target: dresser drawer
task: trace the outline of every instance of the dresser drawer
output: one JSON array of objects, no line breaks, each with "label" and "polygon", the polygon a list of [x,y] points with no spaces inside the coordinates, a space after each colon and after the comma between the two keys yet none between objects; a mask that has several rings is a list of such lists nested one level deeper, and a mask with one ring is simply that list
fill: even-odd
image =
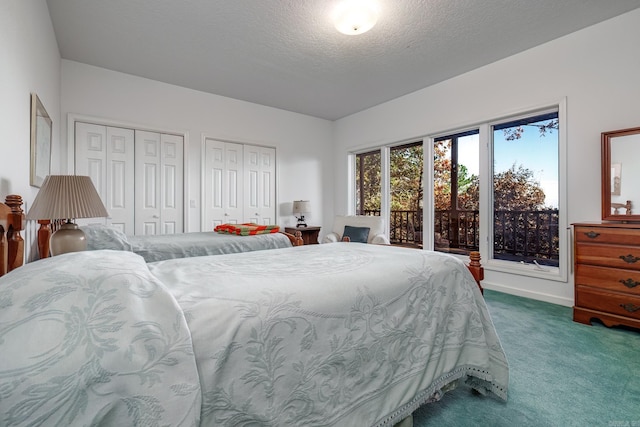
[{"label": "dresser drawer", "polygon": [[603,243],[610,243],[624,245],[640,245],[640,229],[618,228],[609,228],[582,226],[575,226],[575,238],[576,242]]},{"label": "dresser drawer", "polygon": [[636,319],[640,319],[640,296],[634,296],[609,292],[577,285],[576,288],[576,306],[610,313]]},{"label": "dresser drawer", "polygon": [[577,264],[575,272],[575,285],[585,285],[602,289],[633,294],[640,296],[640,271],[621,269],[615,269],[581,264]]},{"label": "dresser drawer", "polygon": [[576,246],[576,253],[575,255],[577,264],[585,264],[605,266],[614,268],[618,268],[640,270],[640,247],[633,246],[597,244],[578,243]]}]

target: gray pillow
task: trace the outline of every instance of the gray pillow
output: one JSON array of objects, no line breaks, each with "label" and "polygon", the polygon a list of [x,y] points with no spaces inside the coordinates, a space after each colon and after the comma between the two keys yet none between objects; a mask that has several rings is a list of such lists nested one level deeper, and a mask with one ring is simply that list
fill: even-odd
[{"label": "gray pillow", "polygon": [[351,242],[367,243],[370,230],[370,227],[355,227],[346,225],[344,229],[343,238],[348,236]]},{"label": "gray pillow", "polygon": [[125,234],[116,228],[100,224],[92,224],[79,227],[85,234],[87,242],[87,250],[99,250],[103,249],[131,251],[132,247]]}]

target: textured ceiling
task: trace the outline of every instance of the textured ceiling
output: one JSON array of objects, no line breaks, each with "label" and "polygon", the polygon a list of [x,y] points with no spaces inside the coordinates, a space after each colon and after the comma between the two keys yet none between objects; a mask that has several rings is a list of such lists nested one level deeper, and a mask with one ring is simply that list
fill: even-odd
[{"label": "textured ceiling", "polygon": [[334,120],[447,79],[639,7],[639,0],[376,0],[382,12],[377,24],[370,32],[349,37],[336,31],[330,19],[336,0],[47,0],[58,44],[63,58],[202,91],[327,119]]}]

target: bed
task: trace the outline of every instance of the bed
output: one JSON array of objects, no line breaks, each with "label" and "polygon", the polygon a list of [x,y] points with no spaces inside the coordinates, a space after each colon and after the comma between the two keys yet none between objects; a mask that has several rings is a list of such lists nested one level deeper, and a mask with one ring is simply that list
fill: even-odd
[{"label": "bed", "polygon": [[98,250],[66,254],[22,265],[23,242],[20,233],[24,220],[20,196],[8,196],[6,204],[0,204],[0,258],[7,273],[0,282],[0,425],[275,425],[393,425],[405,419],[420,405],[439,399],[447,390],[464,385],[506,400],[509,366],[481,295],[482,268],[476,254],[468,265],[446,254],[385,246],[343,243],[148,262],[131,251]]},{"label": "bed", "polygon": [[148,262],[162,261],[168,259],[210,255],[214,255],[289,247],[303,244],[301,236],[294,236],[288,233],[273,233],[241,236],[214,232],[196,232],[161,235],[148,235],[128,236],[113,227],[97,224],[92,224],[80,227],[85,233],[87,241],[87,249],[92,250],[106,249],[131,251],[140,255]]},{"label": "bed", "polygon": [[501,399],[507,399],[508,363],[477,284],[463,261],[446,254],[395,247],[341,242],[330,245],[314,245],[253,252],[175,259],[149,263],[131,251],[98,250],[66,254],[26,264],[0,279],[0,425],[30,425],[313,426],[330,425],[391,426],[407,418],[419,406],[438,399],[449,389],[465,386]]}]

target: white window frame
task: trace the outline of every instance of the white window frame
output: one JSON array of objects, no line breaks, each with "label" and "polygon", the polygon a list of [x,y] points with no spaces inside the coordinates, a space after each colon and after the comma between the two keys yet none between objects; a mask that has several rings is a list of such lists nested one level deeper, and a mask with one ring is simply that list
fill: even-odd
[{"label": "white window frame", "polygon": [[493,177],[492,143],[493,139],[492,126],[510,120],[521,118],[558,110],[558,165],[559,181],[558,198],[559,220],[558,226],[559,250],[559,266],[555,267],[494,259],[493,254],[493,193],[493,187],[490,179],[480,180],[480,251],[485,269],[488,270],[528,276],[550,280],[566,282],[568,275],[568,262],[570,253],[568,232],[567,197],[566,187],[567,181],[567,140],[566,99],[562,98],[559,102],[517,112],[485,123],[480,126],[480,176]]},{"label": "white window frame", "polygon": [[[440,137],[476,129],[479,130],[479,148],[480,200],[479,249],[485,270],[514,274],[562,282],[568,281],[570,250],[570,241],[568,221],[567,194],[567,102],[565,97],[558,101],[547,103],[516,111],[471,125],[454,129],[423,137],[419,137],[375,147],[361,148],[348,153],[349,188],[348,193],[348,205],[349,214],[355,214],[355,159],[358,154],[379,150],[381,154],[381,215],[388,219],[390,214],[389,197],[389,179],[390,175],[389,154],[392,147],[410,142],[423,141],[424,162],[423,184],[425,189],[423,197],[423,246],[424,250],[434,250],[433,221],[434,215],[433,172],[434,140]],[[545,266],[493,259],[493,188],[491,180],[482,177],[493,177],[492,138],[492,125],[526,116],[531,116],[557,110],[558,114],[558,165],[559,181],[558,198],[559,220],[558,226],[559,250],[559,267]],[[466,256],[452,255],[466,260]]]}]

